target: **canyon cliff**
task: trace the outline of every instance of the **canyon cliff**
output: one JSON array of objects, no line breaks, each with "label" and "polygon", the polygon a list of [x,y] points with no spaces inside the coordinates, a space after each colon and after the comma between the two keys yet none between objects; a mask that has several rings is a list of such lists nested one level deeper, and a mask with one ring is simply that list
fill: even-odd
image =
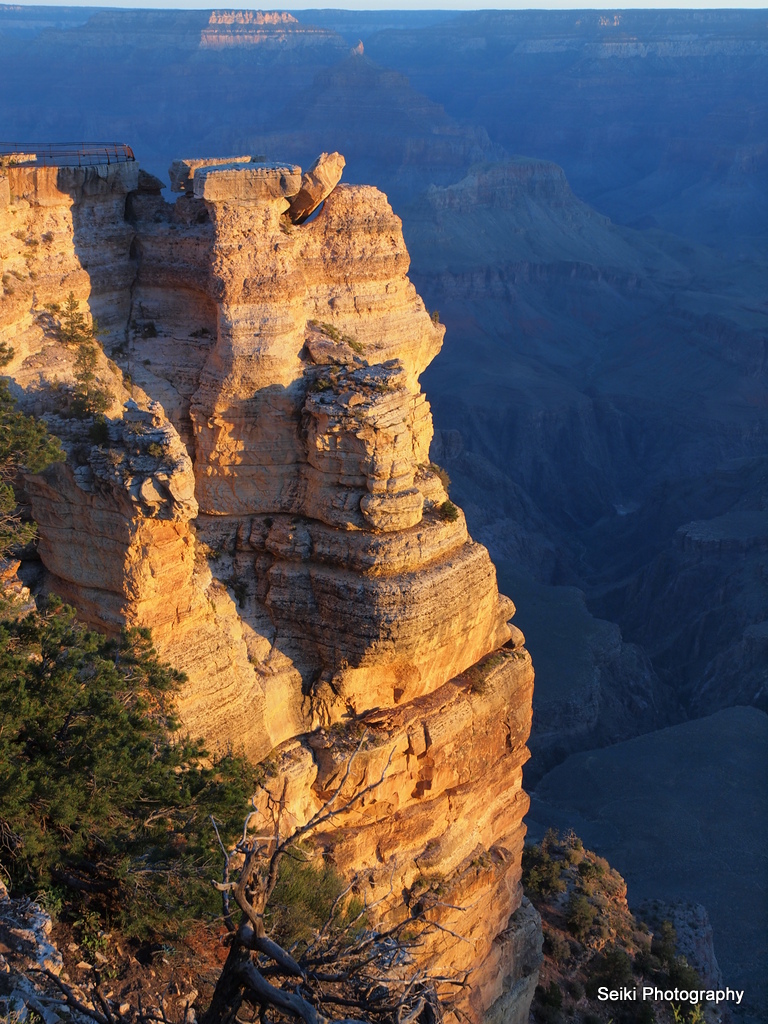
[{"label": "canyon cliff", "polygon": [[[293,822],[307,821],[342,775],[361,736],[351,779],[366,784],[385,776],[362,803],[317,837],[317,846],[342,872],[366,877],[373,897],[399,894],[385,906],[396,917],[434,892],[436,929],[423,950],[424,965],[467,981],[462,1009],[474,1020],[525,1021],[535,983],[540,944],[537,915],[523,898],[520,880],[526,797],[520,785],[531,716],[533,670],[487,551],[469,537],[463,514],[449,501],[440,471],[428,461],[433,422],[418,379],[441,347],[444,328],[429,315],[407,276],[409,261],[400,224],[383,194],[371,187],[338,185],[306,224],[294,224],[288,210],[304,184],[299,166],[238,160],[190,161],[179,181],[184,193],[171,205],[161,197],[161,183],[130,162],[86,167],[9,166],[0,171],[1,339],[15,349],[8,369],[20,401],[62,437],[68,458],[26,484],[48,588],[74,604],[84,619],[104,630],[148,625],[161,656],[188,674],[178,707],[185,727],[216,749],[237,748],[267,763]],[[102,346],[95,375],[110,401],[101,431],[68,412],[77,379],[76,351],[62,342],[60,308],[69,294],[97,320]]]}]

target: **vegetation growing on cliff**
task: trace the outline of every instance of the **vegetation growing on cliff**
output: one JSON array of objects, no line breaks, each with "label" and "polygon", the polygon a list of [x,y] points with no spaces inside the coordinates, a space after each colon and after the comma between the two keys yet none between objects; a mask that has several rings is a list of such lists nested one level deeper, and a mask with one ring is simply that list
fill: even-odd
[{"label": "vegetation growing on cliff", "polygon": [[[265,773],[234,754],[210,758],[198,742],[179,736],[172,701],[183,676],[157,659],[148,630],[132,629],[110,639],[79,624],[72,609],[54,602],[41,612],[21,613],[9,603],[0,624],[0,870],[16,894],[30,894],[59,920],[55,936],[61,948],[75,950],[63,975],[45,997],[48,1005],[73,1009],[100,1024],[140,1024],[187,1019],[185,1012],[168,1017],[152,952],[160,952],[175,986],[183,976],[188,988],[209,985],[214,997],[202,1020],[209,1024],[230,1020],[233,1007],[269,1008],[271,1019],[319,1021],[352,1011],[358,1019],[389,1024],[439,1012],[433,981],[414,969],[407,950],[427,925],[417,913],[379,932],[370,926],[365,898],[312,848],[311,833],[357,803],[381,783],[389,763],[378,781],[356,787],[342,799],[355,753],[336,790],[306,824],[284,835],[282,798],[268,798],[266,815],[249,825],[248,804]],[[126,992],[141,984],[149,1010],[111,999],[115,986]],[[224,911],[211,879],[220,874],[222,854],[225,858]],[[222,965],[221,926],[222,919],[229,929],[227,961]],[[197,936],[191,947],[183,936],[191,930]],[[243,913],[239,925],[233,921],[235,906]],[[148,970],[142,971],[137,956],[146,957]],[[81,989],[70,987],[73,973]]]},{"label": "vegetation growing on cliff", "polygon": [[[436,986],[439,981],[415,966],[409,950],[430,927],[423,908],[378,929],[368,921],[368,912],[386,902],[391,893],[369,905],[364,895],[367,885],[357,878],[345,885],[330,865],[311,861],[311,835],[362,802],[386,777],[392,754],[376,781],[350,786],[353,762],[365,743],[365,733],[327,799],[308,820],[285,835],[284,796],[271,795],[251,834],[247,826],[233,852],[223,851],[225,863],[222,891],[224,916],[231,933],[230,951],[202,1024],[228,1024],[244,1012],[264,1020],[302,1020],[306,1024],[322,1024],[340,1017],[383,1024],[428,1023],[443,1017]],[[236,906],[240,914],[239,922],[232,917]]]},{"label": "vegetation growing on cliff", "polygon": [[97,337],[98,329],[96,323],[80,310],[80,304],[71,290],[64,304],[52,303],[46,308],[54,315],[54,332],[58,341],[66,345],[78,346],[85,343],[93,343]]},{"label": "vegetation growing on cliff", "polygon": [[210,759],[199,742],[178,736],[172,698],[183,677],[157,660],[147,631],[134,628],[111,640],[76,623],[72,609],[54,605],[46,611],[0,622],[0,706],[3,710],[0,732],[0,864],[18,889],[53,893],[65,912],[76,916],[88,911],[119,925],[127,934],[176,933],[190,920],[217,912],[210,880],[217,841],[209,816],[214,813],[223,837],[230,840],[239,829],[255,782],[255,771],[244,759],[231,754]]},{"label": "vegetation growing on cliff", "polygon": [[[7,381],[0,379],[0,559],[4,558],[12,548],[29,542],[35,534],[34,524],[21,520],[18,508],[18,498],[21,475],[25,472],[38,472],[53,462],[63,460],[64,454],[58,440],[50,435],[42,423],[18,411]],[[12,350],[0,343],[0,367],[12,359]]]},{"label": "vegetation growing on cliff", "polygon": [[74,366],[75,385],[73,405],[73,410],[76,416],[81,417],[91,416],[100,417],[107,411],[114,401],[115,396],[113,391],[98,382],[96,371],[99,360],[99,352],[96,346],[91,344],[80,345]]},{"label": "vegetation growing on cliff", "polygon": [[[103,427],[103,415],[115,400],[115,392],[100,381],[97,372],[100,360],[101,347],[98,341],[99,327],[96,320],[80,309],[80,303],[71,290],[64,303],[49,303],[40,319],[47,333],[65,346],[77,349],[73,370],[75,381],[74,391],[71,397],[71,414],[79,418],[96,417],[96,435],[93,440],[103,443],[106,439]],[[111,364],[114,372],[120,373],[115,364]]]},{"label": "vegetation growing on cliff", "polygon": [[442,519],[443,519],[449,522],[455,522],[459,516],[459,509],[454,503],[449,500],[445,500],[439,507],[438,511]]},{"label": "vegetation growing on cliff", "polygon": [[523,856],[523,881],[526,893],[541,914],[544,937],[544,960],[531,1014],[536,1024],[606,1024],[610,1020],[617,1024],[668,1024],[703,1020],[701,1007],[696,1004],[679,1006],[640,1000],[615,1002],[597,999],[600,986],[614,991],[643,984],[665,989],[702,989],[701,979],[676,948],[676,932],[669,921],[662,921],[652,930],[628,910],[625,881],[604,859],[585,849],[581,840],[570,831],[561,837],[551,829],[540,844],[526,847]]}]

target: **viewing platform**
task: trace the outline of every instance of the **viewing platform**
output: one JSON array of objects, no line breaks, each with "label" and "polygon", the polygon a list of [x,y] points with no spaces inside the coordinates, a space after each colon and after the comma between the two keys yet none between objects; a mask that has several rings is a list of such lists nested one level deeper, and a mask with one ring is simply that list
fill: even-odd
[{"label": "viewing platform", "polygon": [[58,143],[0,142],[0,167],[83,167],[129,163],[135,161],[133,150],[127,144],[94,142]]}]

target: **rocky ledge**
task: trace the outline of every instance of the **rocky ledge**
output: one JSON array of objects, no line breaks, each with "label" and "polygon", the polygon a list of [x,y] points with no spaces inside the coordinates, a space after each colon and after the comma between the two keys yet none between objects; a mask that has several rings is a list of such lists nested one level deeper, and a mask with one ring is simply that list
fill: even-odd
[{"label": "rocky ledge", "polygon": [[0,182],[0,254],[5,272],[0,337],[16,349],[10,368],[22,402],[57,420],[55,367],[73,360],[47,307],[71,295],[100,320],[103,347],[124,374],[122,386],[99,436],[76,424],[65,429],[68,460],[28,483],[49,585],[102,630],[137,624],[151,627],[158,651],[189,677],[179,705],[185,726],[215,746],[236,746],[276,768],[288,815],[298,822],[318,806],[350,758],[350,736],[364,736],[349,783],[384,777],[370,795],[317,840],[325,855],[344,872],[368,875],[372,889],[406,894],[389,915],[431,898],[438,927],[422,953],[425,965],[469,978],[463,1008],[472,1020],[526,1020],[539,959],[536,915],[521,903],[520,862],[528,800],[520,785],[530,723],[533,674],[520,631],[507,624],[515,606],[499,593],[489,553],[469,537],[462,512],[448,499],[442,472],[428,461],[433,421],[418,378],[440,349],[444,328],[425,309],[410,280],[401,224],[380,191],[338,183],[344,158],[326,153],[308,170],[248,157],[180,161],[171,168],[177,202],[164,201],[160,182],[128,165],[89,169],[8,168]]}]

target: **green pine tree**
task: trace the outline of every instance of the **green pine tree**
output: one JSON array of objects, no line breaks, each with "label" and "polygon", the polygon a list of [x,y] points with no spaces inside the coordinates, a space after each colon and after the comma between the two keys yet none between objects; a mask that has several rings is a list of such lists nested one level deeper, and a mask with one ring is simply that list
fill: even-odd
[{"label": "green pine tree", "polygon": [[67,345],[77,345],[95,341],[97,330],[95,322],[89,322],[88,316],[79,309],[79,302],[71,290],[65,302],[61,307],[53,306],[53,310],[59,313],[59,318],[56,325],[58,340]]},{"label": "green pine tree", "polygon": [[220,853],[211,820],[214,814],[224,840],[239,834],[255,784],[255,770],[244,758],[230,754],[211,759],[200,743],[179,736],[172,701],[183,676],[157,659],[147,630],[132,629],[111,640],[78,624],[71,609],[55,605],[48,612],[0,622],[0,859],[16,888],[33,892],[63,886],[69,906],[87,897],[88,905],[135,933],[180,930],[185,919],[217,914],[221,907],[209,879],[220,871]]},{"label": "green pine tree", "polygon": [[[23,473],[40,471],[52,462],[63,460],[65,456],[57,438],[50,435],[43,424],[17,410],[7,381],[0,379],[0,558],[5,557],[13,547],[25,544],[34,536],[34,525],[22,522],[18,513],[16,492]],[[0,352],[0,363],[7,362],[10,357],[6,351],[5,357]]]},{"label": "green pine tree", "polygon": [[114,400],[114,393],[109,389],[99,384],[95,371],[98,364],[99,349],[93,344],[81,344],[74,365],[74,374],[76,382],[73,406],[77,416],[103,416]]}]

